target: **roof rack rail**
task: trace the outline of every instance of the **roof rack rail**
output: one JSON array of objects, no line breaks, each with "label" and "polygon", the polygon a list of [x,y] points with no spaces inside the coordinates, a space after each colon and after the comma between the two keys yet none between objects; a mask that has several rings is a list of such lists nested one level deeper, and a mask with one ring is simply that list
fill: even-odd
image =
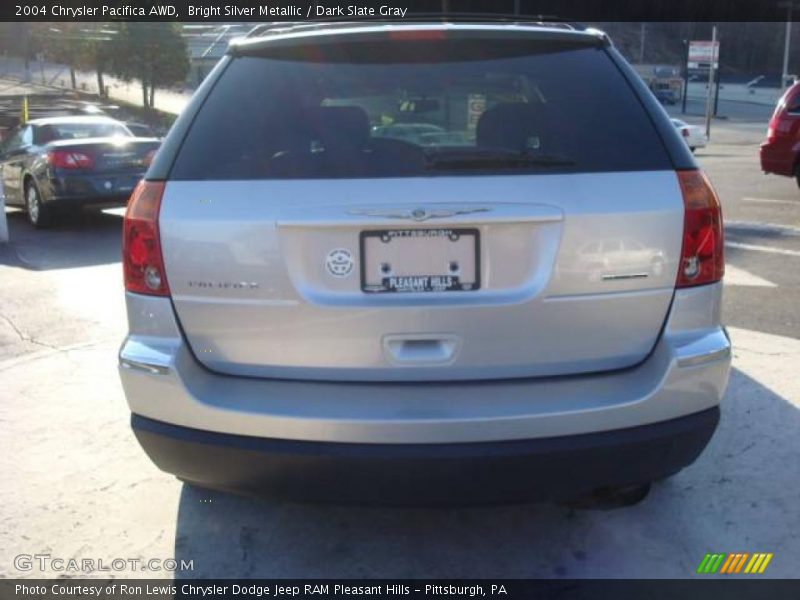
[{"label": "roof rack rail", "polygon": [[509,13],[434,12],[433,12],[411,13],[401,20],[387,18],[382,16],[368,17],[343,17],[311,19],[306,21],[282,21],[259,24],[247,33],[246,38],[260,37],[274,33],[283,33],[288,30],[295,31],[322,28],[332,28],[362,24],[370,24],[383,23],[395,25],[432,22],[453,23],[479,23],[483,22],[537,25],[576,31],[584,31],[588,28],[581,24],[550,15],[524,15]]}]

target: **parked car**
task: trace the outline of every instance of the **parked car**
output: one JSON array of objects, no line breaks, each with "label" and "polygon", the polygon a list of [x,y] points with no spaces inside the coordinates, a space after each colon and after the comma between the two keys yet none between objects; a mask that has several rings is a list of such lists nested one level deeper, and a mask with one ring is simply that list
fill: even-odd
[{"label": "parked car", "polygon": [[[124,224],[123,258],[129,331],[119,353],[119,369],[137,439],[158,467],[192,484],[210,488],[350,502],[437,503],[588,499],[608,506],[640,501],[651,483],[692,464],[714,433],[730,366],[730,342],[719,320],[723,270],[723,230],[719,199],[659,103],[603,33],[588,29],[457,21],[450,23],[316,25],[266,30],[234,44],[179,117],[129,204]],[[466,146],[411,143],[372,128],[391,118],[404,97],[423,97],[441,108],[418,118],[473,142]],[[591,241],[610,249],[598,274]]]},{"label": "parked car", "polygon": [[704,148],[707,143],[707,137],[703,129],[697,126],[688,124],[681,120],[672,118],[671,121],[693,153],[698,148]]},{"label": "parked car", "polygon": [[766,173],[795,177],[800,187],[800,142],[800,84],[796,83],[789,88],[779,100],[769,123],[767,133],[767,139],[760,145],[760,157],[762,170]]},{"label": "parked car", "polygon": [[142,177],[159,145],[158,139],[137,138],[121,123],[105,116],[65,116],[32,120],[18,127],[0,146],[0,167],[7,205],[25,207],[30,222],[36,227],[47,227],[58,212],[89,206],[97,208],[125,205],[135,185]]}]

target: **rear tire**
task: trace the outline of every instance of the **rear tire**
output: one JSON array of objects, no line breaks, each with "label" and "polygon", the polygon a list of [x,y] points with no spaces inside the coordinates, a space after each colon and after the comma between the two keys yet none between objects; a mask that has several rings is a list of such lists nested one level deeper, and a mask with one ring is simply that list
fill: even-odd
[{"label": "rear tire", "polygon": [[580,509],[609,510],[632,506],[642,502],[648,495],[652,484],[648,483],[627,486],[602,488],[594,491],[581,498],[567,503],[570,508]]},{"label": "rear tire", "polygon": [[41,196],[35,182],[29,180],[25,187],[25,204],[27,216],[29,221],[35,228],[40,229],[48,227],[51,223],[52,214],[49,208],[45,206],[41,199]]},{"label": "rear tire", "polygon": [[696,150],[696,147],[690,147],[690,150],[693,154]]},{"label": "rear tire", "polygon": [[800,187],[800,164],[798,164],[797,166],[796,164],[794,171],[794,176],[799,189]]}]

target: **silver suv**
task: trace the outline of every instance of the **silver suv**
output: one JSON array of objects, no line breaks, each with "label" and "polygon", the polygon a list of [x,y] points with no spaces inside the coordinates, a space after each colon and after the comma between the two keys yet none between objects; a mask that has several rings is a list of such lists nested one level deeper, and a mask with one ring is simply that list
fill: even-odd
[{"label": "silver suv", "polygon": [[675,473],[695,460],[716,428],[730,365],[730,342],[720,322],[723,234],[719,200],[659,104],[602,32],[563,25],[452,22],[312,24],[265,28],[233,44],[179,118],[130,201],[124,224],[124,270],[130,331],[120,351],[120,372],[138,440],[158,467],[198,486],[338,501],[412,503],[598,499],[619,504],[643,498],[650,482]]}]

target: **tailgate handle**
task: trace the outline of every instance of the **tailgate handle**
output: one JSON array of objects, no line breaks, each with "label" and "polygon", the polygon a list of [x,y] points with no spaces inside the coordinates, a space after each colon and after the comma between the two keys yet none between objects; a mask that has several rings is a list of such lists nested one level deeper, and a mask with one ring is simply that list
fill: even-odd
[{"label": "tailgate handle", "polygon": [[402,334],[384,336],[383,343],[384,351],[390,362],[400,365],[438,365],[451,363],[455,358],[460,347],[460,338],[454,335],[446,334]]}]

